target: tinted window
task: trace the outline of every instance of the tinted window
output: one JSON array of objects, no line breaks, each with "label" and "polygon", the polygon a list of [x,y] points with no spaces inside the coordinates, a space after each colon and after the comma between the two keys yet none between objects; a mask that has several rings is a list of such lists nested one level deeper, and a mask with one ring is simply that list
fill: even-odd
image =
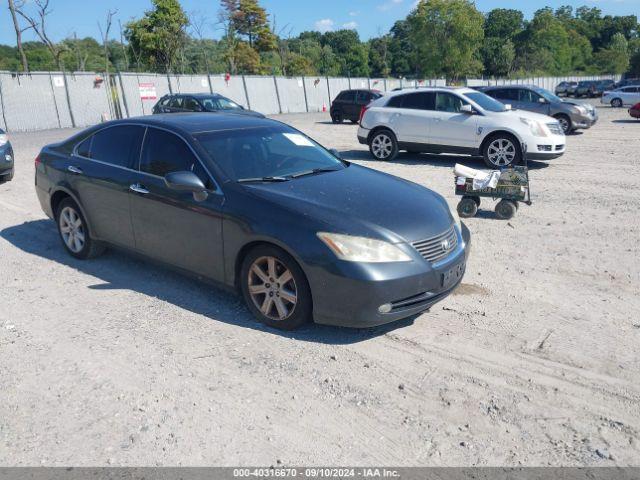
[{"label": "tinted window", "polygon": [[518,89],[509,88],[507,89],[500,89],[490,90],[484,93],[496,99],[503,100],[518,101]]},{"label": "tinted window", "polygon": [[355,98],[355,92],[351,91],[344,91],[339,95],[338,100],[346,102],[354,102]]},{"label": "tinted window", "polygon": [[436,110],[446,112],[459,112],[462,105],[467,103],[460,98],[452,94],[443,92],[437,92],[436,99]]},{"label": "tinted window", "polygon": [[404,96],[403,107],[409,109],[430,110],[434,110],[435,100],[435,92],[419,92],[417,93],[412,93]]},{"label": "tinted window", "polygon": [[519,95],[519,100],[520,102],[529,103],[535,103],[539,101],[540,96],[536,93],[531,90],[527,89],[518,89]]},{"label": "tinted window", "polygon": [[199,110],[199,105],[197,101],[193,98],[189,97],[184,99],[184,103],[183,108],[190,111],[195,111]]},{"label": "tinted window", "polygon": [[406,95],[399,95],[392,97],[387,103],[386,107],[397,108],[401,108],[402,106],[403,100]]},{"label": "tinted window", "polygon": [[371,94],[367,92],[362,91],[358,91],[357,94],[356,101],[359,103],[367,103],[371,101]]},{"label": "tinted window", "polygon": [[90,158],[90,153],[91,143],[93,139],[93,136],[90,136],[81,143],[78,146],[77,150],[77,154],[84,157]]},{"label": "tinted window", "polygon": [[169,103],[169,106],[173,108],[182,108],[183,102],[183,98],[181,97],[175,97],[171,99]]},{"label": "tinted window", "polygon": [[153,128],[149,128],[146,136],[140,164],[140,170],[144,172],[163,177],[169,173],[179,171],[193,171],[197,160],[192,152],[183,140],[174,134],[166,131]]},{"label": "tinted window", "polygon": [[129,168],[135,165],[139,156],[141,142],[144,135],[144,126],[118,126],[107,128],[96,133],[92,138],[89,158],[99,160],[110,164]]}]

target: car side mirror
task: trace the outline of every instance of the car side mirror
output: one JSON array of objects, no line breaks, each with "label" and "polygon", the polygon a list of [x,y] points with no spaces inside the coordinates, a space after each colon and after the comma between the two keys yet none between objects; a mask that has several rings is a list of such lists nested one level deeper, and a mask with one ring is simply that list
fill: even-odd
[{"label": "car side mirror", "polygon": [[541,97],[538,100],[539,103],[543,104],[547,103],[547,100],[545,98]]},{"label": "car side mirror", "polygon": [[460,107],[460,112],[463,113],[471,115],[474,114],[474,110],[472,106],[468,104],[465,104]]},{"label": "car side mirror", "polygon": [[340,159],[342,158],[340,153],[337,149],[333,148],[329,149],[329,150],[331,154],[332,153],[335,157]]},{"label": "car side mirror", "polygon": [[165,184],[169,188],[176,191],[187,192],[191,192],[195,200],[199,202],[206,200],[208,196],[205,186],[200,178],[191,171],[179,171],[177,172],[171,172],[164,177]]}]

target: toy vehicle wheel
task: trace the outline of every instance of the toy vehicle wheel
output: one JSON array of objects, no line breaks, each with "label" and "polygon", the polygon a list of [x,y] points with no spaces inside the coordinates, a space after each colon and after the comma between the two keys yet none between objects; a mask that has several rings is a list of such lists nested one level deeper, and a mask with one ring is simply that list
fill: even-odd
[{"label": "toy vehicle wheel", "polygon": [[498,218],[505,220],[511,219],[515,214],[517,210],[516,204],[512,201],[508,200],[501,200],[496,204],[495,208],[495,212]]},{"label": "toy vehicle wheel", "polygon": [[460,201],[457,206],[457,211],[460,217],[465,218],[470,218],[475,216],[478,210],[479,203],[472,197],[463,197]]}]

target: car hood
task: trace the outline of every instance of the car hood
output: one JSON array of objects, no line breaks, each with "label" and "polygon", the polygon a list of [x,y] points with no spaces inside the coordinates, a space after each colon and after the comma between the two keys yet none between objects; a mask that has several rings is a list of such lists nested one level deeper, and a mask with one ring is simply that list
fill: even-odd
[{"label": "car hood", "polygon": [[322,173],[278,183],[244,184],[248,191],[261,199],[318,222],[318,230],[377,238],[396,243],[418,241],[440,234],[452,226],[453,220],[448,205],[442,196],[428,189],[408,181],[367,168],[352,164],[343,170]]},{"label": "car hood", "polygon": [[511,116],[515,121],[519,121],[519,118],[525,118],[543,123],[557,122],[557,120],[552,117],[542,114],[525,110],[520,110],[516,109],[504,113]]},{"label": "car hood", "polygon": [[256,117],[261,118],[265,118],[265,116],[261,113],[252,110],[244,109],[242,110],[221,110],[209,111],[209,113],[221,113],[228,114],[243,115]]},{"label": "car hood", "polygon": [[587,111],[593,111],[594,109],[593,105],[587,102],[582,102],[567,100],[563,100],[562,104],[576,106],[580,106],[584,107]]}]

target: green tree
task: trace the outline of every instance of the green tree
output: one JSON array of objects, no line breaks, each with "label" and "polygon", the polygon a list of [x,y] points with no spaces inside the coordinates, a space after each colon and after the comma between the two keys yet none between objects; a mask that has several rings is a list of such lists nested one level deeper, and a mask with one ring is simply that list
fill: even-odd
[{"label": "green tree", "polygon": [[534,72],[547,72],[553,75],[562,75],[571,71],[572,54],[569,42],[569,34],[561,21],[554,16],[553,12],[549,7],[537,11],[525,30],[519,37],[520,47],[519,64],[522,69]]},{"label": "green tree", "polygon": [[145,13],[143,17],[139,20],[129,22],[126,26],[125,35],[135,55],[140,57],[143,62],[155,70],[167,72],[176,71],[181,52],[187,41],[186,28],[188,24],[188,19],[178,0],[152,0],[153,8]]},{"label": "green tree", "polygon": [[607,48],[603,49],[596,53],[595,57],[595,61],[601,73],[621,74],[626,72],[630,62],[628,43],[625,37],[622,33],[616,33]]},{"label": "green tree", "polygon": [[222,7],[227,11],[233,28],[238,35],[244,38],[248,41],[250,47],[254,48],[258,51],[270,51],[276,49],[276,37],[271,31],[268,20],[268,16],[265,9],[260,6],[258,0],[222,0]]},{"label": "green tree", "polygon": [[389,50],[391,58],[391,70],[394,75],[399,76],[411,76],[417,74],[416,57],[416,49],[410,36],[410,30],[409,23],[405,20],[400,20],[395,23],[390,31],[391,38],[389,44]]},{"label": "green tree", "polygon": [[481,51],[486,75],[494,76],[508,76],[512,71],[516,54],[514,44],[510,39],[506,39],[495,37],[484,38],[484,43]]},{"label": "green tree", "polygon": [[640,36],[639,38],[635,38],[629,41],[629,45],[630,62],[628,72],[631,76],[636,78],[640,77]]},{"label": "green tree", "polygon": [[484,27],[485,37],[508,39],[513,39],[517,34],[523,30],[524,20],[524,16],[522,12],[517,10],[497,8],[492,10],[486,15]]},{"label": "green tree", "polygon": [[358,33],[354,30],[346,30],[341,30],[326,32],[322,38],[322,44],[330,46],[332,51],[335,55],[340,68],[340,75],[355,77],[365,76],[369,76],[368,53],[367,45],[360,42]]},{"label": "green tree", "polygon": [[385,35],[380,37],[371,39],[369,42],[369,60],[368,58],[370,74],[375,77],[388,77],[391,73],[391,68],[392,60],[389,47],[390,41],[390,35]]},{"label": "green tree", "polygon": [[478,11],[473,3],[467,0],[421,0],[418,4],[417,9],[409,15],[408,19],[410,30],[410,37],[417,47],[417,64],[421,73],[428,75],[446,75],[447,79],[454,82],[466,75],[475,75],[482,71],[482,63],[477,59],[484,35],[483,26],[484,16]]}]

